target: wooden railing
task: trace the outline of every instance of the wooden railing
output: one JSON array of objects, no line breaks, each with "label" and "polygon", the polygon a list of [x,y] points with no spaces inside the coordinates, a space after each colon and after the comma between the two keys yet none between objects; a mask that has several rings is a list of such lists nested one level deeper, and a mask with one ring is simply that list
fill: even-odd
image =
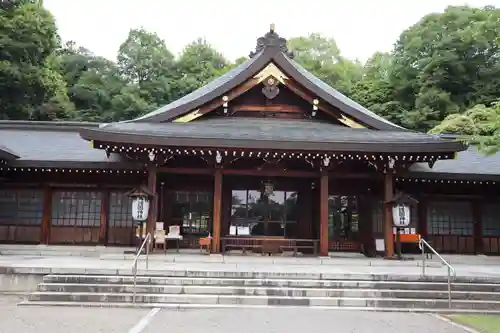
[{"label": "wooden railing", "polygon": [[249,250],[260,252],[264,254],[272,254],[281,253],[285,251],[293,251],[293,255],[296,256],[300,250],[309,250],[314,254],[318,254],[318,248],[319,240],[313,239],[290,239],[278,236],[257,236],[255,237],[221,237],[222,252],[225,253],[230,250],[242,250],[244,254]]}]

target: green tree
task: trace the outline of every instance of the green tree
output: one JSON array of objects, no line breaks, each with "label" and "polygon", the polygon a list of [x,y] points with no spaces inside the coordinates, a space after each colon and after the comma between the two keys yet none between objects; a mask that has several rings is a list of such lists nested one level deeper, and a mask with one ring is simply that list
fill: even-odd
[{"label": "green tree", "polygon": [[362,78],[363,70],[362,64],[358,61],[352,61],[342,56],[340,51],[334,39],[323,36],[317,33],[313,33],[306,37],[302,36],[289,39],[288,45],[295,55],[294,59],[298,62],[305,68],[310,71],[323,81],[345,94],[350,95],[353,85]]},{"label": "green tree", "polygon": [[10,1],[2,1],[0,9],[0,103],[2,107],[0,118],[7,119],[20,119],[47,120],[73,117],[73,107],[68,98],[64,81],[57,69],[57,62],[53,56],[59,44],[59,39],[55,23],[51,14],[43,8],[41,1],[14,0]]},{"label": "green tree", "polygon": [[473,136],[489,136],[493,135],[495,122],[500,114],[500,109],[497,104],[487,108],[485,105],[479,104],[463,113],[459,114],[459,113],[450,115],[445,118],[443,122],[429,131],[431,133],[442,133],[459,134]]},{"label": "green tree", "polygon": [[120,46],[117,58],[119,71],[129,84],[134,84],[138,86],[138,94],[137,98],[141,98],[153,107],[166,104],[173,100],[172,86],[175,75],[175,64],[173,55],[166,46],[164,41],[157,34],[149,32],[143,29],[131,29],[127,38]]},{"label": "green tree", "polygon": [[430,133],[446,133],[462,135],[464,139],[474,144],[478,145],[480,150],[488,155],[496,153],[500,150],[500,100],[493,103],[490,108],[480,104],[475,106],[461,114],[453,114],[448,116],[437,126],[430,130]]},{"label": "green tree", "polygon": [[362,78],[355,83],[352,87],[350,97],[362,105],[366,107],[389,120],[397,123],[401,123],[401,118],[405,112],[400,103],[394,101],[393,90],[390,80],[390,73],[393,62],[392,56],[388,53],[377,52],[368,60],[363,67],[363,71]]},{"label": "green tree", "polygon": [[497,41],[499,34],[500,10],[492,7],[478,8],[463,7],[449,7],[442,13],[428,14],[416,24],[403,32],[397,42],[393,53],[394,59],[390,74],[391,84],[394,89],[394,100],[400,103],[402,110],[407,110],[402,120],[403,124],[411,128],[425,131],[439,124],[446,116],[482,103],[487,105],[500,96],[500,50]]},{"label": "green tree", "polygon": [[176,98],[179,98],[204,85],[223,74],[232,67],[227,60],[204,39],[199,38],[185,47],[179,58],[176,62],[176,67],[177,73]]},{"label": "green tree", "polygon": [[58,57],[59,67],[68,87],[68,93],[69,97],[75,106],[77,110],[75,118],[79,120],[92,121],[97,121],[114,119],[112,105],[112,100],[115,95],[119,94],[126,83],[120,75],[116,64],[102,57],[95,56],[92,52],[82,47],[77,47],[74,42],[67,42],[64,48],[58,50]]}]

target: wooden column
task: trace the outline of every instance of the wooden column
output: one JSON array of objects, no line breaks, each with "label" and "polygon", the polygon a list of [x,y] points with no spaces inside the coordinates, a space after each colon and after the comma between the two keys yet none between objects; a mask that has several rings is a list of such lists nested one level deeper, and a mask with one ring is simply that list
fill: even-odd
[{"label": "wooden column", "polygon": [[324,172],[321,176],[320,181],[320,229],[320,256],[328,256],[328,174]]},{"label": "wooden column", "polygon": [[110,195],[110,191],[108,190],[103,190],[102,193],[101,205],[100,220],[99,239],[99,243],[103,245],[107,245],[108,243],[108,225],[109,217]]},{"label": "wooden column", "polygon": [[156,189],[157,179],[157,170],[156,166],[148,166],[148,187],[150,191],[154,194],[154,198],[151,201],[149,213],[146,225],[146,229],[147,233],[151,233],[153,235],[155,224],[157,217],[157,205],[158,197]]},{"label": "wooden column", "polygon": [[213,205],[213,221],[212,250],[213,253],[218,253],[220,250],[221,225],[222,200],[222,169],[215,169],[214,180]]},{"label": "wooden column", "polygon": [[40,240],[40,244],[48,244],[50,237],[50,230],[52,214],[52,189],[48,186],[44,188],[44,196],[43,209],[41,225]]},{"label": "wooden column", "polygon": [[358,202],[359,230],[360,237],[363,247],[363,252],[366,256],[370,257],[374,256],[375,252],[374,246],[373,225],[372,218],[373,220],[372,203],[369,197],[365,195],[360,195],[358,198]]},{"label": "wooden column", "polygon": [[472,202],[472,207],[474,227],[473,231],[474,237],[474,252],[477,254],[481,254],[484,252],[483,245],[483,230],[482,215],[481,202],[477,200]]},{"label": "wooden column", "polygon": [[427,199],[423,197],[420,197],[419,200],[417,208],[418,210],[418,226],[417,233],[423,238],[428,241],[429,241],[428,237],[427,222]]},{"label": "wooden column", "polygon": [[[393,257],[394,253],[393,223],[392,210],[392,206],[389,204],[384,204],[384,234],[385,252],[387,258]],[[384,202],[392,201],[393,195],[393,175],[391,172],[387,172],[384,176]]]}]

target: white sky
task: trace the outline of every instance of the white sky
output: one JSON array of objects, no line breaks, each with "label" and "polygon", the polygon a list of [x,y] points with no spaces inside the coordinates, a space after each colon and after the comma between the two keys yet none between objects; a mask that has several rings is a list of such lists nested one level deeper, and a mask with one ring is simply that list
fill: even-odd
[{"label": "white sky", "polygon": [[130,29],[143,27],[147,30],[156,32],[164,40],[172,52],[179,53],[185,45],[199,37],[203,37],[230,60],[247,55],[254,48],[256,39],[268,31],[270,23],[275,23],[277,33],[286,38],[317,32],[334,37],[343,55],[353,59],[357,58],[364,61],[376,51],[389,51],[401,32],[428,13],[442,11],[449,5],[459,5],[468,4],[472,6],[494,5],[500,8],[500,0],[417,0],[309,0],[305,1],[291,0],[180,0],[45,0],[44,5],[55,15],[62,40],[73,40],[97,54],[114,60],[119,46],[125,39]]}]

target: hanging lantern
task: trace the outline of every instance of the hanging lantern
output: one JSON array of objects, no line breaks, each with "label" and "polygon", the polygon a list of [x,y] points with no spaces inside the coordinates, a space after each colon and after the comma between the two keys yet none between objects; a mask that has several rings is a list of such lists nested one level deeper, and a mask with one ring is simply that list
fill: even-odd
[{"label": "hanging lantern", "polygon": [[141,222],[146,221],[148,218],[151,199],[155,196],[148,188],[142,186],[138,188],[131,191],[126,194],[132,198],[132,217],[134,221]]},{"label": "hanging lantern", "polygon": [[410,225],[410,205],[398,204],[397,205],[393,205],[392,209],[393,221],[394,226],[397,227],[401,228],[402,227],[406,227]]},{"label": "hanging lantern", "polygon": [[274,191],[274,184],[270,181],[267,181],[263,182],[263,191],[264,195],[268,197],[272,195],[273,195]]},{"label": "hanging lantern", "polygon": [[394,227],[399,228],[409,227],[411,220],[411,210],[410,208],[418,203],[418,201],[410,196],[402,193],[397,193],[393,199],[386,203],[392,205],[392,211],[393,223]]}]

